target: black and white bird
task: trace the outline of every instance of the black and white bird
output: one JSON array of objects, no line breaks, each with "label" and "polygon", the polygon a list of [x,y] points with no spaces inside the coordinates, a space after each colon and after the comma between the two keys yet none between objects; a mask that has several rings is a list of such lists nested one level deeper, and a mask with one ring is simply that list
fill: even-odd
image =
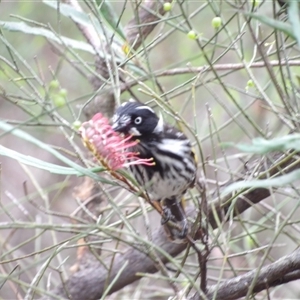
[{"label": "black and white bird", "polygon": [[131,165],[130,169],[133,175],[139,184],[143,186],[151,201],[155,200],[160,202],[165,216],[162,220],[162,224],[166,223],[169,219],[179,224],[181,229],[177,237],[181,239],[188,235],[189,227],[182,203],[183,197],[187,190],[193,186],[195,182],[197,167],[194,153],[190,141],[181,131],[170,125],[164,123],[162,117],[158,117],[152,108],[141,103],[132,100],[121,104],[116,111],[112,120],[112,126],[115,131],[127,135],[131,135],[133,139],[138,139],[139,143],[129,151],[139,152],[139,158],[153,158],[155,163],[153,166],[142,165]]}]

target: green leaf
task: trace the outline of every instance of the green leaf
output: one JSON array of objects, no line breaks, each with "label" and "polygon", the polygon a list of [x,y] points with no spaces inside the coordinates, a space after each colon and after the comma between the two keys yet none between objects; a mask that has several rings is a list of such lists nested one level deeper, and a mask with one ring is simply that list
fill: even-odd
[{"label": "green leaf", "polygon": [[299,6],[299,1],[292,0],[294,1],[289,1],[289,4],[287,9],[288,13],[289,20],[292,26],[292,29],[295,36],[295,38],[298,44],[299,47],[300,45],[300,25]]},{"label": "green leaf", "polygon": [[113,43],[111,45],[115,52],[121,58],[126,57],[122,51],[122,46],[123,40],[115,38],[120,36],[115,34],[116,32],[111,30],[107,26],[104,28],[100,24],[98,20],[93,16],[89,15],[82,11],[79,11],[71,6],[67,4],[55,2],[53,1],[45,0],[42,2],[58,11],[63,15],[70,18],[75,22],[85,26],[88,26],[95,29],[97,33],[97,35],[100,39],[102,43],[106,43],[106,36],[103,31],[104,29],[110,39],[114,35]]},{"label": "green leaf", "polygon": [[275,29],[285,33],[286,34],[290,37],[296,40],[298,40],[297,39],[294,33],[292,26],[284,22],[279,21],[272,18],[270,18],[264,15],[261,15],[253,13],[244,13],[245,15],[257,20]]},{"label": "green leaf", "polygon": [[[296,151],[300,151],[300,134],[294,133],[296,134],[292,134],[270,140],[267,140],[263,138],[257,138],[252,140],[252,144],[239,144],[227,143],[227,146],[231,146],[235,147],[244,152],[258,154],[265,154],[269,152],[276,151],[284,151],[292,149]],[[234,183],[226,188],[222,194],[225,195],[232,192],[237,190],[241,190],[251,188],[262,188],[279,187],[284,186],[290,184],[296,180],[300,180],[300,170],[295,170],[295,171],[279,176],[273,178],[263,179],[259,179],[248,181],[241,181]]]},{"label": "green leaf", "polygon": [[56,2],[58,1],[52,1],[44,0],[43,3],[56,10],[62,15],[70,18],[75,22],[85,26],[91,26],[91,19],[95,20],[95,24],[93,21],[94,26],[96,25],[98,29],[102,32],[101,28],[98,28],[99,24],[100,23],[96,21],[94,17],[88,15],[82,11],[80,11],[71,6],[67,4],[61,3]]},{"label": "green leaf", "polygon": [[105,19],[107,23],[112,29],[114,31],[122,38],[124,42],[126,39],[125,34],[120,22],[119,23],[119,18],[116,14],[115,11],[110,2],[103,0],[96,0],[96,2],[98,6],[100,15]]},{"label": "green leaf", "polygon": [[75,40],[65,37],[61,36],[59,37],[56,35],[51,31],[47,29],[39,27],[33,27],[23,22],[12,22],[0,21],[0,27],[3,29],[10,31],[22,32],[28,34],[45,37],[46,38],[56,42],[57,43],[63,45],[65,45],[72,48],[85,51],[90,53],[95,54],[95,52],[93,48],[88,44],[84,42]]},{"label": "green leaf", "polygon": [[[13,126],[2,121],[0,121],[0,129],[6,132],[16,136],[31,143],[48,152],[64,163],[68,166],[74,169],[78,173],[75,175],[83,175],[88,176],[92,178],[97,181],[105,183],[114,184],[114,183],[94,173],[95,169],[88,169],[81,166],[64,156],[60,153],[47,144],[44,143],[34,137],[23,131],[14,127]],[[38,166],[37,161],[31,160],[36,166],[42,169],[46,169],[51,167],[47,162],[43,168],[44,161],[40,161],[42,165]],[[26,162],[31,161],[28,157]],[[14,153],[9,153],[12,154]]]},{"label": "green leaf", "polygon": [[222,196],[224,196],[230,193],[235,191],[240,190],[251,188],[261,188],[280,187],[285,186],[294,182],[295,181],[300,179],[300,170],[296,170],[287,174],[273,178],[260,180],[243,181],[239,181],[232,184],[225,188],[223,192],[222,191]]},{"label": "green leaf", "polygon": [[2,155],[16,160],[21,163],[51,172],[52,173],[63,175],[80,175],[80,173],[72,168],[65,167],[50,163],[44,161],[31,156],[25,155],[5,147],[0,145],[0,155]]},{"label": "green leaf", "polygon": [[[0,155],[2,155],[16,160],[21,163],[41,169],[48,171],[51,173],[62,175],[72,175],[81,176],[81,173],[74,169],[46,162],[43,160],[38,159],[34,157],[22,154],[18,152],[0,145]],[[96,168],[90,169],[91,171],[96,172],[100,172],[105,171],[105,168],[98,167]]]},{"label": "green leaf", "polygon": [[276,151],[284,151],[292,149],[297,151],[300,150],[300,134],[292,134],[281,137],[270,140],[267,140],[263,138],[256,138],[252,140],[252,144],[243,144],[225,143],[224,146],[231,146],[236,148],[244,152],[248,153],[261,154],[265,154],[269,152]]}]

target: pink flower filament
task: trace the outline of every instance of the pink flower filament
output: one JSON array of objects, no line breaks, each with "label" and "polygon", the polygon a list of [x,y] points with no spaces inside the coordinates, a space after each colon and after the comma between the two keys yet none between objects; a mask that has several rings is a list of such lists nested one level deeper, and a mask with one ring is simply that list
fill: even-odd
[{"label": "pink flower filament", "polygon": [[84,144],[104,166],[112,170],[114,170],[132,165],[142,164],[144,165],[151,166],[155,165],[153,158],[145,159],[138,157],[139,153],[127,151],[128,148],[133,147],[138,144],[138,141],[131,141],[132,135],[124,138],[113,130],[108,121],[102,114],[98,113],[90,120],[83,123],[79,130]]}]

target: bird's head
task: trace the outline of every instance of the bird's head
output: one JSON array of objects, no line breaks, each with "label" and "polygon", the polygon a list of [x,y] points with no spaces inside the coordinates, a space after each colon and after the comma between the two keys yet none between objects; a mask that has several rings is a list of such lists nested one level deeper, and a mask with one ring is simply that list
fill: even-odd
[{"label": "bird's head", "polygon": [[123,102],[121,106],[117,108],[112,120],[112,127],[114,131],[122,133],[126,135],[139,136],[146,136],[154,134],[158,134],[163,131],[163,121],[162,117],[159,118],[156,114],[153,109],[141,103],[133,101]]}]

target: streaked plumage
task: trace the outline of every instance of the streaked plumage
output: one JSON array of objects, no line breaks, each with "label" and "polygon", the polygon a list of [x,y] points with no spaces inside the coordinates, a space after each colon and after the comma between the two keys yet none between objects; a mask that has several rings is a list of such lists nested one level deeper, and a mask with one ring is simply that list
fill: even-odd
[{"label": "streaked plumage", "polygon": [[174,221],[179,221],[182,227],[182,231],[180,235],[183,237],[187,234],[188,228],[187,221],[181,203],[182,198],[189,187],[193,186],[196,176],[196,164],[194,154],[189,140],[184,134],[174,127],[164,123],[162,118],[159,118],[151,108],[139,102],[125,102],[117,109],[113,119],[113,129],[126,135],[131,134],[134,138],[138,138],[140,142],[132,151],[140,152],[139,157],[144,158],[154,157],[155,166],[135,165],[130,167],[131,171],[138,182],[143,185],[151,200],[156,200],[161,202],[166,214],[167,219],[171,218]]}]

